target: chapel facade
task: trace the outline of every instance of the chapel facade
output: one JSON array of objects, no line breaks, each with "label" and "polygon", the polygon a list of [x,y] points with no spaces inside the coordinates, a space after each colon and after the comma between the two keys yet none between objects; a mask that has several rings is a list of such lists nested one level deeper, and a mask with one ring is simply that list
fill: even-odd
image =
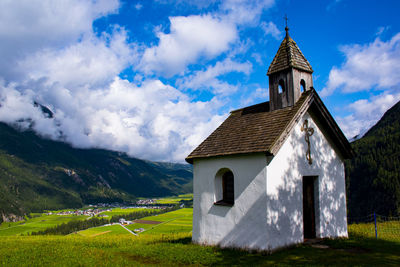
[{"label": "chapel facade", "polygon": [[186,161],[193,164],[193,186],[194,194],[192,239],[196,243],[246,249],[269,250],[302,242],[311,238],[338,237],[348,237],[347,228],[345,182],[344,160],[352,156],[352,151],[349,143],[313,87],[312,73],[313,69],[295,42],[289,35],[289,29],[285,28],[286,34],[268,70],[270,101],[232,111],[228,118],[187,157]]}]

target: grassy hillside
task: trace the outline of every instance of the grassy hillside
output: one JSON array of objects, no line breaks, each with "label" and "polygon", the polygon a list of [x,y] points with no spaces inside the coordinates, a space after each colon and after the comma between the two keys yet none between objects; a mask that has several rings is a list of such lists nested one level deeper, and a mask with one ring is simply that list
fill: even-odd
[{"label": "grassy hillside", "polygon": [[374,212],[384,215],[400,216],[400,101],[386,112],[380,121],[374,126],[360,139],[351,144],[356,156],[346,164],[347,182],[348,212],[350,217],[354,218],[368,215]]},{"label": "grassy hillside", "polygon": [[150,197],[163,196],[191,192],[191,186],[192,174],[189,166],[178,164],[171,164],[153,163],[130,157],[123,153],[97,149],[76,149],[65,143],[49,140],[38,136],[32,131],[21,131],[0,122],[0,221],[6,217],[10,218],[12,214],[18,215],[48,209],[56,209],[80,207],[85,203],[131,201],[138,197]]}]

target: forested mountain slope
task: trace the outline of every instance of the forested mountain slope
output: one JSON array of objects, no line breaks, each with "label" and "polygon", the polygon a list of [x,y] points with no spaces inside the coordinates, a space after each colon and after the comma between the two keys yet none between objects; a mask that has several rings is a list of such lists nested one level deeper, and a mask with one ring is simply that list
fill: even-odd
[{"label": "forested mountain slope", "polygon": [[386,112],[379,122],[374,126],[360,139],[351,144],[354,150],[355,154],[354,158],[346,163],[348,209],[349,217],[358,217],[368,215],[374,212],[383,215],[387,215],[400,216],[400,101]]},{"label": "forested mountain slope", "polygon": [[85,204],[97,202],[130,201],[137,197],[151,197],[171,195],[181,193],[191,192],[192,174],[191,167],[183,164],[163,163],[155,163],[132,158],[123,153],[97,149],[76,149],[65,143],[49,140],[38,136],[32,131],[20,131],[4,123],[0,123],[0,222],[3,215],[15,214],[20,215],[28,212],[46,209],[54,209],[79,207]]}]

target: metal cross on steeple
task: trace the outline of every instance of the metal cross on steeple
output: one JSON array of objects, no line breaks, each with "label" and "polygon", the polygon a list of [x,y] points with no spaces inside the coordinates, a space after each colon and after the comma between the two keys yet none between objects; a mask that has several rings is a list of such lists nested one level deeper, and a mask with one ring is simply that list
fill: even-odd
[{"label": "metal cross on steeple", "polygon": [[287,27],[288,18],[286,13],[284,18],[285,20],[285,26],[287,29],[288,25]]},{"label": "metal cross on steeple", "polygon": [[304,130],[305,134],[305,140],[308,146],[306,155],[306,159],[307,159],[309,164],[311,165],[312,163],[312,161],[310,147],[310,142],[309,137],[313,135],[314,131],[314,129],[308,126],[308,120],[306,119],[301,127],[301,131],[303,132]]},{"label": "metal cross on steeple", "polygon": [[288,30],[289,32],[289,29],[287,25],[288,25],[288,18],[286,13],[284,18],[285,22],[285,27],[286,25],[285,29],[286,33],[286,37],[290,36],[289,35]]}]

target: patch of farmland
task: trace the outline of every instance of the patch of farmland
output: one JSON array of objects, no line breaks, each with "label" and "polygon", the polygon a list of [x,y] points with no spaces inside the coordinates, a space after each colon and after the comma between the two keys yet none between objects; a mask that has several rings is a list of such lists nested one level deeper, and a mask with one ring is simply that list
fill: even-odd
[{"label": "patch of farmland", "polygon": [[139,219],[137,220],[132,221],[135,223],[146,224],[159,224],[162,222],[158,221],[144,220]]},{"label": "patch of farmland", "polygon": [[112,216],[118,215],[122,215],[131,213],[139,211],[148,210],[144,208],[124,208],[126,209],[118,208],[114,208],[110,211],[106,211],[101,213],[101,215],[107,215],[111,217]]},{"label": "patch of farmland", "polygon": [[156,199],[156,203],[161,204],[178,204],[181,200],[185,200],[187,201],[193,199],[193,194],[181,194],[181,195],[169,197],[164,198]]},{"label": "patch of farmland", "polygon": [[163,233],[161,234],[176,233],[188,233],[192,231],[192,218],[193,210],[188,208],[182,209],[155,216],[147,217],[142,220],[147,220],[158,221],[161,223],[156,225],[136,224],[129,225],[129,229],[133,229],[144,228],[145,230],[140,234],[158,234]]},{"label": "patch of farmland", "polygon": [[0,226],[0,236],[5,236],[27,234],[33,232],[39,231],[51,227],[72,221],[79,220],[84,220],[88,218],[88,216],[80,215],[81,216],[71,215],[47,215],[43,214],[43,215],[37,217],[29,218],[24,221],[17,222],[11,223],[3,222]]},{"label": "patch of farmland", "polygon": [[149,216],[144,218],[141,219],[143,220],[148,220],[159,221],[163,222],[180,217],[191,217],[193,213],[193,209],[189,208],[185,208],[170,212],[153,216]]},{"label": "patch of farmland", "polygon": [[90,237],[94,237],[102,235],[119,235],[130,234],[130,233],[118,224],[113,224],[115,225],[102,226],[88,229],[80,231],[77,234],[81,236]]}]

